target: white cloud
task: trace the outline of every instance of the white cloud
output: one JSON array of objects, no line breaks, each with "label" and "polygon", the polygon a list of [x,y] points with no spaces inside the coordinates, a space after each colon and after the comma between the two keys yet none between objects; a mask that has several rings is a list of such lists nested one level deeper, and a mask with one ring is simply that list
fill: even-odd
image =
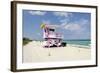
[{"label": "white cloud", "polygon": [[69,20],[65,19],[64,19],[60,21],[61,23],[60,27],[63,29],[69,30],[72,31],[81,31],[86,30],[84,29],[88,26],[86,25],[89,25],[89,21],[85,19],[83,19],[81,20],[68,23]]},{"label": "white cloud", "polygon": [[89,21],[85,19],[81,19],[83,20],[80,20],[80,23],[83,25],[89,24]]},{"label": "white cloud", "polygon": [[48,25],[49,26],[56,28],[64,29],[67,30],[74,31],[81,30],[81,28],[82,28],[80,24],[77,24],[73,22],[74,23],[68,23],[65,21],[60,24],[61,25],[57,24],[54,24],[52,23],[48,20],[43,20],[43,23]]},{"label": "white cloud", "polygon": [[54,12],[54,15],[63,17],[67,17],[72,16],[72,13],[64,12]]},{"label": "white cloud", "polygon": [[60,20],[61,23],[68,23],[69,19],[67,18],[65,19]]},{"label": "white cloud", "polygon": [[80,33],[84,32],[87,28],[87,25],[89,25],[89,21],[85,19],[82,19],[77,21],[69,22],[71,20],[66,18],[64,19],[63,19],[59,21],[61,23],[59,24],[53,24],[51,21],[47,20],[43,20],[43,23],[47,24],[55,28],[58,28],[67,30],[72,31],[76,33]]},{"label": "white cloud", "polygon": [[56,24],[50,22],[52,21],[47,20],[43,20],[42,23],[43,23],[50,27],[54,28],[58,28],[60,27]]},{"label": "white cloud", "polygon": [[32,15],[45,15],[47,13],[43,11],[30,11],[28,12]]},{"label": "white cloud", "polygon": [[81,28],[82,27],[78,24],[75,24],[71,23],[73,24],[68,24],[64,26],[63,25],[64,29],[72,31],[80,30]]}]

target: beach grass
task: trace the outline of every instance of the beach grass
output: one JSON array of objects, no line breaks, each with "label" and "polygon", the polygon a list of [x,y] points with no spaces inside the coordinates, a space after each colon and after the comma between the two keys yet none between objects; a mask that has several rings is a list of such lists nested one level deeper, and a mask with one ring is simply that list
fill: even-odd
[{"label": "beach grass", "polygon": [[31,40],[27,38],[23,38],[23,45],[25,45],[32,41],[33,40]]}]

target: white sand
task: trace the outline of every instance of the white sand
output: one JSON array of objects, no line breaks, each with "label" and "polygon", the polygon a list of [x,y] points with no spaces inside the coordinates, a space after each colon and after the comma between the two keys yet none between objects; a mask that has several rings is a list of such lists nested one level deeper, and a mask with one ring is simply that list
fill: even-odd
[{"label": "white sand", "polygon": [[55,61],[61,61],[76,60],[86,60],[91,59],[91,49],[89,48],[81,48],[70,46],[72,45],[67,45],[66,47],[62,47],[48,48],[43,48],[43,46],[42,42],[36,41],[32,41],[34,42],[31,42],[23,47],[23,62],[29,62],[27,63],[36,62],[40,62]]}]

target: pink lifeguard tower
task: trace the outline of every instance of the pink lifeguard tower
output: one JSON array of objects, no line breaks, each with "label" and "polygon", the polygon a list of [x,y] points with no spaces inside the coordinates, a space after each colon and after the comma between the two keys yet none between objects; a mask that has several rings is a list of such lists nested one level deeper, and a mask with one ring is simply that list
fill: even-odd
[{"label": "pink lifeguard tower", "polygon": [[66,43],[62,42],[63,36],[61,33],[56,32],[56,27],[54,25],[42,24],[41,23],[41,27],[43,30],[43,37],[45,41],[44,43],[44,47],[59,47],[64,46],[62,47],[66,46]]}]

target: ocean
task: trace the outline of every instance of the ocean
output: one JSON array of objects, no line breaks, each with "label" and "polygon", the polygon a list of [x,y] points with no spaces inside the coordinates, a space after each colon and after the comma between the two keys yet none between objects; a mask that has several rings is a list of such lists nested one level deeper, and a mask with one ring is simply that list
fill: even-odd
[{"label": "ocean", "polygon": [[79,47],[83,47],[90,48],[91,40],[64,40],[62,41],[68,43],[66,44],[71,44],[71,45]]}]

